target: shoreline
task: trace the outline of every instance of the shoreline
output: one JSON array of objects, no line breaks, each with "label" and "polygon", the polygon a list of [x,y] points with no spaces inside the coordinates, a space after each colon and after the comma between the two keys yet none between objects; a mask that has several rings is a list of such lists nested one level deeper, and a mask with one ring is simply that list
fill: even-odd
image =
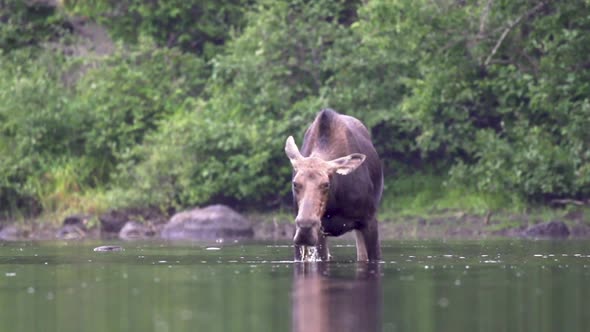
[{"label": "shoreline", "polygon": [[[481,239],[493,237],[556,238],[562,239],[573,238],[590,238],[590,215],[581,210],[574,212],[566,213],[561,217],[541,215],[531,213],[525,214],[503,213],[472,214],[461,212],[444,212],[427,216],[398,216],[379,221],[380,240],[415,239]],[[16,222],[0,221],[0,241],[48,241],[63,240],[70,241],[115,239],[130,240],[146,240],[153,239],[166,240],[162,235],[162,230],[170,217],[162,215],[154,215],[153,209],[149,209],[148,217],[139,222],[135,221],[126,222],[125,228],[112,232],[105,230],[104,221],[97,222],[98,216],[86,215],[75,215],[65,218],[61,225],[34,220]],[[286,214],[278,212],[245,214],[244,218],[252,224],[252,236],[245,238],[255,240],[290,240],[294,230],[294,226]],[[338,238],[354,238],[351,233]],[[175,242],[177,239],[166,239]],[[208,240],[201,238],[194,240]]]}]

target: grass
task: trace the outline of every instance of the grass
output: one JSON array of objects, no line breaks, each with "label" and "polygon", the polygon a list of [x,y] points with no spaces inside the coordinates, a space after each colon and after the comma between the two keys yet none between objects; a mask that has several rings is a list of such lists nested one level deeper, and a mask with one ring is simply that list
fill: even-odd
[{"label": "grass", "polygon": [[483,221],[487,218],[488,222],[479,225],[487,232],[493,232],[498,231],[557,220],[563,221],[571,226],[580,223],[590,224],[586,216],[590,216],[590,206],[584,206],[568,205],[564,207],[558,207],[541,204],[537,205],[531,204],[511,193],[483,193],[472,188],[460,187],[448,185],[443,177],[426,173],[391,179],[386,185],[379,215],[380,220],[399,223],[407,222],[413,224],[421,217],[427,221],[440,218],[452,221],[457,221],[461,219],[461,215],[471,215]]},{"label": "grass", "polygon": [[386,182],[380,212],[380,219],[389,220],[407,216],[430,216],[434,214],[453,212],[459,212],[479,214],[484,214],[490,211],[502,210],[507,211],[515,211],[524,209],[525,205],[522,200],[509,193],[501,194],[484,193],[470,188],[450,186],[445,183],[445,179],[441,176],[425,173],[396,178]]},{"label": "grass", "polygon": [[109,198],[106,192],[103,188],[89,188],[82,183],[81,179],[85,176],[79,172],[85,166],[71,161],[52,166],[42,177],[29,183],[39,200],[43,212],[37,219],[44,222],[54,224],[61,223],[64,218],[69,215],[78,213],[91,214],[99,214],[105,211],[109,208]]}]

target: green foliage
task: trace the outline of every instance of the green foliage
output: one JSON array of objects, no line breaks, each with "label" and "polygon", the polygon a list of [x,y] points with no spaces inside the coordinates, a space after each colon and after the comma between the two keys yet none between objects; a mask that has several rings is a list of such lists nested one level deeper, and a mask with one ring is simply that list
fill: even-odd
[{"label": "green foliage", "polygon": [[519,196],[511,192],[495,192],[479,190],[472,187],[457,185],[450,185],[446,182],[447,176],[438,175],[439,171],[433,170],[427,170],[416,174],[391,178],[386,181],[385,186],[383,200],[380,211],[380,219],[396,219],[396,217],[407,215],[411,216],[426,215],[442,211],[454,212],[458,211],[481,214],[496,210],[517,210],[523,207],[524,203]]},{"label": "green foliage", "polygon": [[40,42],[54,40],[59,37],[64,37],[67,33],[67,26],[64,16],[58,11],[56,7],[48,5],[40,1],[6,0],[0,1],[0,50],[7,52],[17,49],[38,44]]},{"label": "green foliage", "polygon": [[[335,15],[343,8],[329,1],[319,2],[304,1],[287,3],[270,1],[261,3],[248,16],[249,25],[242,35],[227,46],[225,54],[213,60],[213,74],[208,86],[208,99],[192,113],[178,114],[164,122],[161,127],[137,153],[141,160],[136,168],[131,163],[131,170],[123,173],[127,179],[139,179],[138,192],[123,195],[152,203],[190,205],[219,200],[254,204],[262,208],[276,205],[288,190],[287,182],[291,171],[283,151],[285,139],[290,135],[303,132],[304,127],[322,105],[320,90],[327,75],[323,70],[325,43],[336,39],[344,28]],[[318,22],[316,27],[305,26],[308,21]],[[170,170],[163,175],[162,169]]]},{"label": "green foliage", "polygon": [[422,169],[428,164],[450,167],[454,184],[474,186],[480,190],[495,192],[513,192],[533,200],[541,200],[562,196],[588,196],[589,132],[580,129],[588,124],[588,33],[588,3],[574,2],[544,3],[533,1],[497,1],[488,3],[444,1],[399,1],[372,1],[360,10],[360,20],[351,26],[358,35],[346,42],[358,46],[338,57],[340,71],[333,81],[335,95],[331,95],[334,104],[349,105],[358,102],[357,112],[372,126],[382,155]]},{"label": "green foliage", "polygon": [[[484,211],[505,205],[520,206],[526,202],[546,202],[554,198],[588,198],[590,194],[590,36],[589,2],[413,0],[225,1],[85,1],[67,0],[57,7],[11,0],[0,3],[0,211],[37,208],[45,210],[96,209],[106,206],[146,205],[179,207],[222,201],[263,208],[287,202],[290,167],[282,151],[286,137],[293,134],[299,144],[304,130],[318,110],[326,106],[359,118],[369,127],[386,168],[387,186],[385,200],[403,211],[458,208]],[[117,46],[115,53],[103,57],[70,55],[62,45],[76,41],[71,15],[85,15],[108,27],[113,38],[127,44]]]},{"label": "green foliage", "polygon": [[[83,197],[86,192],[108,184],[116,167],[130,150],[142,142],[147,133],[154,131],[162,119],[178,112],[185,112],[193,108],[195,98],[201,93],[207,72],[201,59],[181,53],[174,49],[159,49],[148,43],[135,50],[120,50],[112,56],[84,61],[64,58],[55,53],[45,52],[37,57],[25,51],[15,51],[5,57],[1,67],[0,94],[0,154],[0,201],[3,207],[13,210],[23,206],[23,200],[35,202],[46,210],[67,209],[75,195]],[[75,72],[83,72],[83,77],[70,88],[68,76],[76,76]]]},{"label": "green foliage", "polygon": [[40,170],[47,160],[51,160],[56,154],[68,149],[76,134],[71,131],[75,121],[64,110],[67,103],[67,97],[63,96],[59,88],[59,77],[52,68],[62,66],[62,61],[56,57],[41,57],[35,60],[28,60],[32,53],[25,51],[15,51],[4,57],[0,65],[0,115],[0,202],[5,209],[14,210],[33,196],[28,182],[44,173]]},{"label": "green foliage", "polygon": [[75,95],[77,99],[70,104],[74,113],[84,115],[84,122],[82,126],[86,128],[82,136],[85,144],[83,153],[95,159],[95,163],[101,166],[99,177],[101,181],[108,180],[108,176],[117,164],[119,156],[141,143],[146,135],[156,129],[160,121],[175,113],[189,110],[193,108],[195,98],[201,93],[207,73],[203,61],[198,58],[182,53],[175,49],[159,49],[148,43],[133,51],[122,50],[96,64],[86,72],[76,87]]},{"label": "green foliage", "polygon": [[234,29],[240,29],[243,24],[243,12],[252,1],[238,0],[178,0],[156,1],[132,0],[100,0],[96,1],[76,0],[64,0],[66,9],[73,13],[93,17],[99,22],[109,27],[114,38],[124,40],[128,42],[137,42],[143,36],[149,37],[156,41],[159,47],[176,47],[202,55],[208,59],[217,54]]},{"label": "green foliage", "polygon": [[590,50],[589,38],[586,32],[590,27],[590,18],[584,14],[588,9],[587,5],[566,2],[553,4],[514,31],[514,40],[506,46],[506,51],[497,57],[503,61],[491,66],[486,76],[477,81],[480,90],[488,90],[494,98],[496,125],[478,130],[475,141],[476,150],[471,155],[476,161],[467,166],[461,163],[453,169],[454,178],[469,177],[482,190],[517,192],[531,199],[540,200],[556,197],[587,197],[590,193],[590,179],[588,170],[590,166],[590,137],[586,129],[590,120],[590,90],[587,54]]}]

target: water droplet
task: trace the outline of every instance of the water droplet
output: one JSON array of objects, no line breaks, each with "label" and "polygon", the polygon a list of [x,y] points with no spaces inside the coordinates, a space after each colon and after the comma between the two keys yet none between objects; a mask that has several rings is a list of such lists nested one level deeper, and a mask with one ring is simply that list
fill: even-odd
[{"label": "water droplet", "polygon": [[448,307],[449,303],[449,300],[447,298],[443,297],[438,300],[438,305],[443,308],[444,308]]},{"label": "water droplet", "polygon": [[456,279],[454,283],[456,287],[457,286],[461,286],[461,280],[460,279]]},{"label": "water droplet", "polygon": [[12,277],[16,276],[16,273],[14,272],[7,272],[4,274],[8,277]]},{"label": "water droplet", "polygon": [[33,287],[28,287],[27,289],[27,293],[30,294],[34,294],[35,292],[35,288]]},{"label": "water droplet", "polygon": [[54,295],[53,292],[48,292],[46,297],[48,301],[52,301],[54,299]]},{"label": "water droplet", "polygon": [[207,247],[206,250],[210,251],[219,250],[222,248],[216,247]]}]

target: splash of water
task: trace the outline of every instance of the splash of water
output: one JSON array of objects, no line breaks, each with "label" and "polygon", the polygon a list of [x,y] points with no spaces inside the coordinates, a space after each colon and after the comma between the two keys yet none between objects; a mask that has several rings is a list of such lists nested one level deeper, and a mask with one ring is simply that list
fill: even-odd
[{"label": "splash of water", "polygon": [[301,256],[301,261],[304,262],[317,262],[321,261],[321,259],[317,250],[316,247],[308,246],[302,246],[299,248]]}]

